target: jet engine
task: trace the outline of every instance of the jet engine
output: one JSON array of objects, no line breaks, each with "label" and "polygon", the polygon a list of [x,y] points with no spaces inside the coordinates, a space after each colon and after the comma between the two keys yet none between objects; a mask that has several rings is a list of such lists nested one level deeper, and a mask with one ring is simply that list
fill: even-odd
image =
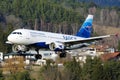
[{"label": "jet engine", "polygon": [[26,46],[24,45],[18,45],[16,44],[12,46],[12,51],[15,52],[23,51],[23,52],[28,50]]},{"label": "jet engine", "polygon": [[53,51],[59,50],[63,50],[65,47],[63,43],[55,42],[51,43],[49,46],[50,50],[55,50]]}]

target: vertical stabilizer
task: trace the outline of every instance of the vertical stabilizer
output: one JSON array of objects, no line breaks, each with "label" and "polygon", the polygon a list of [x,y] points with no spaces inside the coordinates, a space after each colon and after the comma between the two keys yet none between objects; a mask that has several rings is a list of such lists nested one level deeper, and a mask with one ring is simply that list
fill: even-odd
[{"label": "vertical stabilizer", "polygon": [[91,36],[92,28],[93,16],[94,15],[88,15],[88,16],[84,22],[80,29],[76,35],[77,36],[87,38]]}]

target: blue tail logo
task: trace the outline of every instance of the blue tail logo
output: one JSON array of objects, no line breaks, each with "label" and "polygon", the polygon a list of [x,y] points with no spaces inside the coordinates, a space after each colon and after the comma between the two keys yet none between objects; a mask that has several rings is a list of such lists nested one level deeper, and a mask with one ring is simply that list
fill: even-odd
[{"label": "blue tail logo", "polygon": [[94,15],[88,15],[88,16],[84,22],[82,26],[76,35],[77,36],[81,37],[88,38],[91,36],[92,28],[93,16]]}]

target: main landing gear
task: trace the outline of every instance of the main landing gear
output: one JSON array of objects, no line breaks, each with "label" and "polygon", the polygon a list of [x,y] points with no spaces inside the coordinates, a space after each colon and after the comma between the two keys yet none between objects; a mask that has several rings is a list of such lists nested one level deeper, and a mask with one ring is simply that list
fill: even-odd
[{"label": "main landing gear", "polygon": [[60,58],[65,58],[66,56],[66,52],[64,51],[62,51],[59,55]]},{"label": "main landing gear", "polygon": [[36,54],[35,57],[37,59],[42,59],[42,55],[40,54]]},{"label": "main landing gear", "polygon": [[36,60],[37,59],[42,59],[42,55],[40,54],[39,53],[39,49],[34,50],[38,53],[35,55]]}]

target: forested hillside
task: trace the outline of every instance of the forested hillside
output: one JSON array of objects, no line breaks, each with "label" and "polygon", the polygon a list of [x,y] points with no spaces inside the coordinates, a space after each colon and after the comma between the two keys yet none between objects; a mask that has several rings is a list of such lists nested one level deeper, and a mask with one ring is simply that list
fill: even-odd
[{"label": "forested hillside", "polygon": [[[11,19],[13,20],[12,24],[15,24],[17,19],[18,21],[17,23],[20,25],[16,26],[17,25],[13,25],[17,27],[16,28],[20,26],[21,27],[31,28],[33,29],[35,27],[37,29],[48,31],[59,32],[63,31],[63,33],[65,33],[67,29],[65,28],[68,27],[73,27],[70,25],[74,25],[74,27],[77,27],[82,22],[83,18],[79,13],[75,12],[71,9],[65,9],[61,6],[51,2],[48,0],[35,0],[37,1],[31,0],[32,1],[26,0],[23,1],[19,0],[5,0],[0,2],[0,9],[1,15],[8,17],[4,20],[10,22],[10,18]],[[62,28],[60,29],[56,27],[64,27],[64,29]],[[72,33],[71,29],[70,31],[69,29],[69,33]],[[2,17],[0,18],[5,18],[3,17]],[[64,30],[61,30],[62,29]]]},{"label": "forested hillside", "polygon": [[[58,4],[62,4],[62,6],[68,9],[68,8],[72,9],[77,12],[79,12],[82,16],[86,16],[88,14],[94,14],[94,19],[95,17],[94,22],[96,24],[98,24],[102,26],[105,25],[103,26],[107,26],[120,27],[120,8],[116,6],[114,6],[114,3],[120,3],[119,0],[83,0],[85,1],[79,0],[63,0],[65,1],[61,0],[60,1],[56,0],[52,0],[53,2],[57,4],[58,2]],[[95,2],[101,3],[101,5],[106,5],[110,3],[112,5],[109,7],[101,7],[97,4]]]},{"label": "forested hillside", "polygon": [[[23,1],[19,0],[2,0],[4,1],[0,1],[0,22],[5,24],[2,24],[3,28],[4,27],[9,23],[14,24],[12,25],[16,28],[24,27],[27,28],[43,30],[48,31],[59,32],[71,34],[74,34],[81,24],[86,16],[89,14],[94,14],[95,17],[94,22],[96,24],[109,26],[120,27],[120,8],[112,7],[114,8],[102,8],[98,7],[95,3],[92,2],[88,3],[83,2],[79,2],[79,0],[43,0],[35,0],[37,1],[31,0],[32,1],[26,0]],[[66,30],[70,29],[69,30],[69,31]],[[63,28],[64,26],[64,30]]]}]

